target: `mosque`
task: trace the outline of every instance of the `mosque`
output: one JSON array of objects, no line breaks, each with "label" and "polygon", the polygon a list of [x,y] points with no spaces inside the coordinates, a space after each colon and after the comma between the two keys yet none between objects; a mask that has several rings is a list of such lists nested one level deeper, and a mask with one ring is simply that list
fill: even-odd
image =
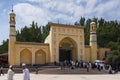
[{"label": "mosque", "polygon": [[50,31],[49,34],[45,40],[44,43],[26,42],[20,42],[16,41],[16,22],[15,17],[16,15],[13,11],[9,14],[10,18],[9,22],[10,26],[9,37],[9,44],[8,59],[8,63],[11,65],[19,65],[23,63],[34,65],[32,64],[43,64],[50,63],[67,60],[72,60],[77,61],[75,60],[81,61],[79,60],[89,61],[93,62],[98,59],[101,60],[105,57],[105,53],[110,50],[107,48],[98,48],[97,43],[96,27],[96,23],[95,22],[91,22],[90,25],[90,39],[89,44],[91,45],[85,45],[84,32],[84,28],[83,26],[79,26],[63,24],[53,23],[49,23],[50,27]]}]

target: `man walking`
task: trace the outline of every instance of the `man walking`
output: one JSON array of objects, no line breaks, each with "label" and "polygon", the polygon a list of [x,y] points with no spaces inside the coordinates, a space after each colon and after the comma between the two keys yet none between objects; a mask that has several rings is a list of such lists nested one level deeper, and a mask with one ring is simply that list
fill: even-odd
[{"label": "man walking", "polygon": [[12,65],[10,65],[7,73],[7,79],[9,80],[13,80],[14,73]]},{"label": "man walking", "polygon": [[30,77],[29,70],[26,66],[26,64],[22,64],[23,72],[23,80],[30,80]]}]

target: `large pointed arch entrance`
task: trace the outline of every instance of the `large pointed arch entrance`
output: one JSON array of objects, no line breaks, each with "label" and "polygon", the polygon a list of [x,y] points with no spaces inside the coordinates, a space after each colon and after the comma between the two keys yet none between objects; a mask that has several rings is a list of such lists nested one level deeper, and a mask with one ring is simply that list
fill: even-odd
[{"label": "large pointed arch entrance", "polygon": [[77,60],[77,46],[76,42],[71,38],[67,37],[63,39],[62,39],[59,44],[59,61],[71,60],[75,60],[73,61]]}]

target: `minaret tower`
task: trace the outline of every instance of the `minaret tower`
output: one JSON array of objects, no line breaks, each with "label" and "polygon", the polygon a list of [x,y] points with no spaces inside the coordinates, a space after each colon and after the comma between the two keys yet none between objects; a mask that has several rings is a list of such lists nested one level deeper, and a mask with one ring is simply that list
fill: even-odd
[{"label": "minaret tower", "polygon": [[16,38],[16,34],[15,23],[16,25],[15,16],[16,16],[13,10],[13,6],[12,5],[12,9],[9,15],[10,16],[9,20],[10,18],[9,22],[10,26],[9,37],[9,50],[8,57],[8,61],[10,65],[14,65],[15,63],[15,57],[14,59],[15,55],[15,46]]},{"label": "minaret tower", "polygon": [[91,54],[90,58],[93,63],[97,58],[97,42],[96,29],[96,23],[95,22],[91,22],[90,25],[90,42],[91,50]]}]

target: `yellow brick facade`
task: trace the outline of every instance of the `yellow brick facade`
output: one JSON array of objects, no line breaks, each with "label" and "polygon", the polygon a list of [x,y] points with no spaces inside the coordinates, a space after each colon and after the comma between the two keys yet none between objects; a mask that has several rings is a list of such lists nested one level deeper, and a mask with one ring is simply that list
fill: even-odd
[{"label": "yellow brick facade", "polygon": [[43,64],[48,63],[50,59],[49,54],[49,44],[38,43],[28,42],[17,42],[15,43],[16,47],[15,45],[15,51],[16,55],[14,56],[16,56],[15,60],[16,58],[15,62],[17,63],[14,63],[18,65],[23,63],[30,64]]},{"label": "yellow brick facade", "polygon": [[69,25],[63,24],[49,23],[50,27],[50,31],[48,37],[46,38],[44,43],[25,42],[17,42],[16,40],[15,19],[15,15],[12,11],[12,13],[10,13],[10,29],[9,46],[9,52],[8,56],[9,60],[9,64],[14,65],[19,65],[23,63],[30,64],[39,64],[52,63],[55,61],[59,62],[57,61],[65,60],[65,59],[69,60],[71,59],[75,61],[78,60],[92,61],[93,63],[97,58],[98,60],[98,51],[99,51],[99,58],[101,59],[103,55],[100,55],[106,51],[104,48],[102,50],[98,50],[97,46],[96,32],[96,28],[95,23],[91,23],[90,32],[90,46],[85,46],[84,33],[84,28],[83,26],[79,26]]},{"label": "yellow brick facade", "polygon": [[98,57],[96,57],[100,60],[104,59],[105,55],[105,53],[106,55],[109,50],[110,52],[110,48],[98,48]]}]

